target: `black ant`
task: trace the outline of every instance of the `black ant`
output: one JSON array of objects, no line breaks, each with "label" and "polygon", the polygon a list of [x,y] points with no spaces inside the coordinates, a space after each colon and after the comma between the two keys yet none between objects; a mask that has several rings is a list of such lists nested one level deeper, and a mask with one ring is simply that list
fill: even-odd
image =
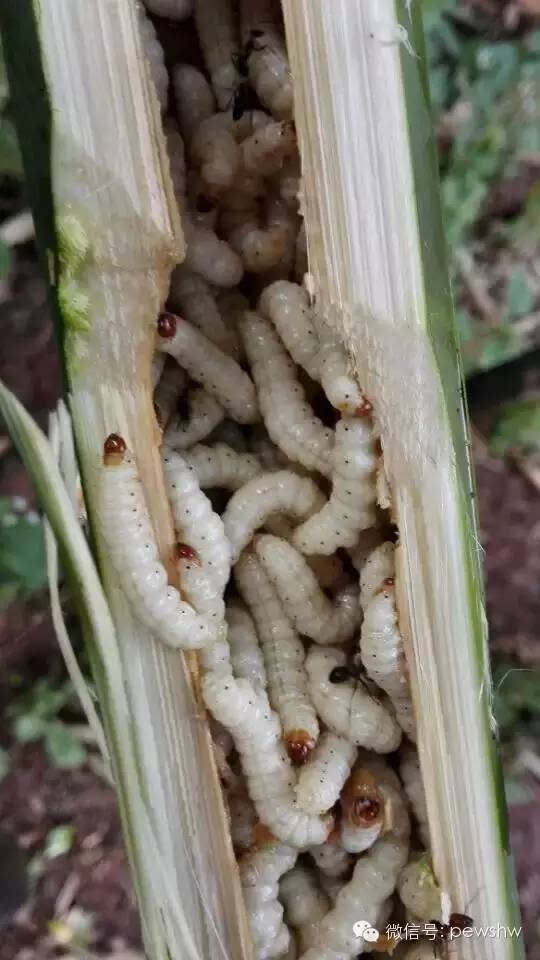
[{"label": "black ant", "polygon": [[249,57],[253,51],[263,49],[259,44],[260,39],[264,36],[263,30],[252,30],[242,51],[232,56],[233,63],[241,79],[233,95],[232,106],[232,115],[233,121],[238,121],[248,109],[256,109],[259,105],[259,101],[248,80],[249,72]]}]

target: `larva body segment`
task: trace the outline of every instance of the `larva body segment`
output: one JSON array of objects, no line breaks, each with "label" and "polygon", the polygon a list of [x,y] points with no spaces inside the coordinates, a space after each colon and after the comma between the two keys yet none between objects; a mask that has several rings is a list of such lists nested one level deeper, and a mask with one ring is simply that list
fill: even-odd
[{"label": "larva body segment", "polygon": [[256,385],[262,416],[271,439],[291,460],[299,462],[309,470],[315,470],[326,476],[330,476],[334,436],[333,431],[329,429],[315,416],[306,401],[304,391],[298,380],[296,369],[288,356],[271,325],[256,314],[251,312],[245,314],[240,324],[240,330]]},{"label": "larva body segment", "polygon": [[158,16],[180,21],[186,19],[191,15],[193,7],[193,0],[144,0],[145,7],[152,13]]},{"label": "larva body segment", "polygon": [[340,828],[340,842],[344,849],[350,853],[359,854],[370,848],[378,838],[383,828],[385,817],[384,797],[379,789],[376,776],[360,760],[360,765],[353,772],[345,785],[341,795],[342,818]]},{"label": "larva body segment", "polygon": [[224,322],[219,311],[215,298],[209,285],[203,278],[187,270],[182,265],[174,270],[171,279],[171,284],[169,298],[174,309],[178,310],[185,319],[222,350],[229,355],[237,359],[239,354],[239,343],[237,334]]},{"label": "larva body segment", "polygon": [[293,124],[281,121],[268,123],[258,129],[241,143],[241,154],[243,166],[248,173],[257,174],[263,177],[271,177],[278,173],[282,168],[285,162],[292,157],[296,149],[296,137]]},{"label": "larva body segment", "polygon": [[189,413],[188,418],[184,420],[180,416],[173,418],[168,425],[164,435],[164,443],[171,448],[183,450],[188,448],[206,438],[224,418],[225,412],[222,406],[208,393],[202,388],[196,387],[190,389],[187,396]]},{"label": "larva body segment", "polygon": [[284,513],[300,519],[305,518],[318,509],[325,497],[311,479],[301,477],[289,470],[281,470],[276,472],[262,473],[251,480],[233,494],[223,515],[226,532],[230,543],[233,557],[235,562],[256,531],[262,526],[270,515]]},{"label": "larva body segment", "polygon": [[239,52],[239,40],[236,29],[232,0],[195,0],[194,5],[195,23],[203,56],[220,110],[228,109],[235,89],[241,80],[236,65]]},{"label": "larva body segment", "polygon": [[[258,417],[257,399],[252,381],[236,362],[205,337],[200,331],[184,321],[167,314],[167,334],[158,336],[158,348],[172,355],[191,377],[202,385],[225,409],[239,423],[254,423]],[[165,321],[160,320],[158,331],[162,331]],[[170,336],[171,328],[175,332]]]},{"label": "larva body segment", "polygon": [[308,692],[319,716],[329,729],[358,746],[363,746],[378,753],[392,752],[399,744],[401,737],[401,730],[390,708],[369,693],[362,682],[351,679],[338,683],[333,683],[328,679],[334,667],[346,665],[346,654],[336,647],[322,647],[312,646],[307,655],[305,665],[308,678]]},{"label": "larva body segment", "polygon": [[314,312],[314,321],[318,331],[320,346],[319,362],[320,366],[320,381],[331,404],[345,416],[365,415],[366,411],[366,400],[355,378],[351,372],[351,363],[343,344],[338,338],[336,333],[321,316]]},{"label": "larva body segment", "polygon": [[285,918],[288,925],[298,931],[300,943],[300,947],[302,951],[315,944],[316,924],[327,913],[330,906],[329,899],[319,886],[315,872],[304,866],[297,865],[282,877],[279,886],[279,895],[285,910]]},{"label": "larva body segment", "polygon": [[356,748],[348,741],[329,732],[322,734],[316,747],[305,766],[299,772],[296,794],[299,807],[311,813],[324,813],[332,808],[339,798],[341,790],[349,775],[357,753]]},{"label": "larva body segment", "polygon": [[260,849],[253,849],[242,856],[239,862],[240,877],[249,925],[254,945],[255,960],[266,960],[284,955],[288,947],[290,935],[287,927],[283,922],[283,908],[278,899],[279,879],[294,866],[299,851],[288,845],[276,842]]},{"label": "larva body segment", "polygon": [[253,620],[248,612],[237,604],[229,603],[226,610],[226,618],[228,626],[228,639],[230,648],[231,660],[235,677],[248,680],[255,689],[265,689],[267,684],[266,671],[263,658]]},{"label": "larva body segment", "polygon": [[318,739],[319,727],[315,711],[308,698],[306,676],[304,669],[304,648],[286,616],[275,590],[256,557],[252,554],[245,552],[236,565],[234,573],[237,587],[244,601],[253,615],[262,650],[266,671],[269,699],[280,718],[289,755],[296,761],[304,761]]},{"label": "larva body segment", "polygon": [[415,917],[426,922],[436,920],[442,921],[442,900],[441,891],[435,880],[431,866],[426,856],[412,858],[402,870],[397,880],[397,891],[402,902],[408,911]]},{"label": "larva body segment", "polygon": [[310,518],[295,531],[294,544],[303,552],[309,554],[321,553],[327,555],[342,547],[353,547],[360,531],[371,526],[375,521],[375,440],[371,421],[364,419],[342,418],[336,426],[332,478],[332,492],[328,501],[319,513]]},{"label": "larva body segment", "polygon": [[306,559],[286,540],[266,534],[258,536],[254,542],[257,555],[274,586],[287,614],[299,632],[320,644],[342,643],[350,639],[359,623],[358,586],[352,582],[341,589],[333,602],[325,595]]},{"label": "larva body segment", "polygon": [[168,96],[169,77],[165,65],[163,48],[159,42],[154,25],[146,15],[142,6],[139,6],[139,27],[142,46],[149,65],[150,73],[162,111],[166,111]]},{"label": "larva body segment", "polygon": [[194,225],[190,221],[189,216],[184,216],[183,223],[187,246],[186,257],[184,263],[187,268],[200,275],[209,283],[217,287],[229,288],[237,285],[243,277],[243,267],[241,259],[226,241],[220,239],[213,230],[207,227]]},{"label": "larva body segment", "polygon": [[293,88],[286,50],[275,20],[275,8],[269,0],[242,0],[241,9],[241,20],[242,36],[246,44],[251,38],[253,49],[248,58],[249,79],[263,105],[278,119],[291,119],[293,111]]},{"label": "larva body segment", "polygon": [[[284,203],[278,200],[273,200],[266,205],[265,224],[260,226],[256,210],[248,210],[247,216],[241,211],[234,220],[234,227],[228,238],[232,247],[241,256],[246,272],[264,274],[284,263],[288,263],[293,253],[296,228],[295,217]],[[222,217],[219,223],[223,223]]]},{"label": "larva body segment", "polygon": [[249,791],[259,818],[277,839],[294,847],[301,848],[324,842],[332,828],[332,817],[315,817],[298,810],[294,794],[295,774],[281,740],[281,727],[277,716],[271,709],[266,695],[261,691],[256,692],[247,680],[230,680],[208,673],[202,683],[203,698],[209,710],[232,734],[239,755]]},{"label": "larva body segment", "polygon": [[165,366],[154,392],[153,401],[157,419],[160,426],[164,429],[177,408],[179,400],[187,386],[188,378],[184,370],[174,362]]},{"label": "larva body segment", "polygon": [[193,66],[186,63],[179,63],[172,68],[172,82],[175,98],[175,103],[182,135],[187,142],[200,124],[215,112],[215,99],[210,86],[203,73]]},{"label": "larva body segment", "polygon": [[394,552],[395,548],[393,543],[385,541],[374,548],[366,558],[360,569],[360,599],[361,605],[364,611],[376,593],[382,588],[384,581],[393,578],[395,574]]},{"label": "larva body segment", "polygon": [[280,337],[295,363],[299,364],[316,382],[320,376],[319,340],[312,318],[308,295],[304,288],[298,284],[287,281],[278,281],[265,288],[259,300],[259,311],[273,323]]},{"label": "larva body segment", "polygon": [[310,847],[309,852],[315,863],[321,876],[325,876],[332,879],[339,879],[343,884],[343,878],[350,872],[353,862],[353,857],[345,851],[343,847],[338,844],[333,836],[331,839],[324,843],[317,846]]},{"label": "larva body segment", "polygon": [[225,611],[223,598],[224,590],[230,574],[230,549],[226,538],[222,520],[213,510],[210,501],[200,489],[196,476],[180,455],[166,447],[162,454],[167,492],[171,505],[176,532],[182,542],[189,545],[196,557],[183,557],[180,550],[178,559],[182,588],[188,598],[199,612],[218,622],[223,620]]},{"label": "larva body segment", "polygon": [[188,465],[196,474],[201,489],[220,487],[235,491],[261,473],[261,466],[254,454],[238,453],[225,443],[216,443],[211,446],[202,444],[194,445],[185,456],[185,460]]},{"label": "larva body segment", "polygon": [[218,197],[220,193],[230,188],[240,167],[241,155],[239,147],[233,134],[224,122],[222,114],[218,113],[202,120],[192,135],[189,146],[190,157],[195,166],[199,169],[201,178],[208,189],[209,195]]},{"label": "larva body segment", "polygon": [[395,590],[392,580],[373,596],[366,606],[361,630],[360,651],[362,662],[369,676],[390,698],[393,704],[398,722],[407,735],[414,741],[416,737],[415,721],[409,687],[407,669],[402,639],[399,629],[395,598]]},{"label": "larva body segment", "polygon": [[123,589],[131,601],[135,615],[156,636],[168,646],[185,649],[199,649],[213,642],[217,636],[217,628],[206,619],[198,615],[190,604],[182,601],[177,590],[168,584],[166,570],[159,560],[157,547],[135,461],[123,442],[123,450],[112,460],[110,456],[111,436],[105,443],[104,465],[100,471],[99,499],[100,507],[98,513],[101,534],[107,546],[109,555]]},{"label": "larva body segment", "polygon": [[400,765],[399,769],[404,788],[419,827],[420,838],[427,850],[430,846],[429,825],[426,799],[417,751],[413,746],[403,745],[400,756]]},{"label": "larva body segment", "polygon": [[408,814],[394,773],[388,768],[372,767],[392,809],[392,826],[356,864],[352,878],[338,894],[335,905],[318,924],[317,946],[303,953],[303,960],[349,960],[370,947],[366,940],[356,937],[353,926],[360,916],[378,930],[388,907],[387,900],[393,893],[399,873],[407,861],[410,829]]}]

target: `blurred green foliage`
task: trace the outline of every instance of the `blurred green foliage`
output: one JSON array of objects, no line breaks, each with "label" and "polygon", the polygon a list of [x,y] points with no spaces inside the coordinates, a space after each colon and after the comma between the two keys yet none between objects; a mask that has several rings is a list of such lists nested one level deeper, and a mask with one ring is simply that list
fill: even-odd
[{"label": "blurred green foliage", "polygon": [[525,456],[540,452],[540,397],[532,397],[506,404],[502,409],[490,440],[490,449],[495,455],[502,456],[509,454]]},{"label": "blurred green foliage", "polygon": [[26,690],[13,700],[7,709],[7,716],[11,719],[12,733],[19,742],[24,743],[42,741],[49,758],[54,765],[61,768],[77,768],[83,765],[87,756],[86,748],[70,725],[59,716],[64,709],[76,706],[77,702],[71,682],[67,680],[58,681],[42,676]]},{"label": "blurred green foliage", "polygon": [[533,737],[540,735],[540,671],[521,667],[512,662],[501,662],[496,666],[493,676],[493,709],[502,739],[524,730]]},{"label": "blurred green foliage", "polygon": [[20,497],[0,497],[0,611],[15,601],[28,599],[34,593],[44,588],[46,583],[46,574],[42,523],[38,514],[33,510],[28,510],[26,502]]}]

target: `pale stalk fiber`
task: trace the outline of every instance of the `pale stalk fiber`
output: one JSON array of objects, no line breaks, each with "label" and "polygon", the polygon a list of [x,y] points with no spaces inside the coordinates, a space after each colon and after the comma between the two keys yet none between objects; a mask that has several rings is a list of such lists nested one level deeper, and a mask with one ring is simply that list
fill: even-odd
[{"label": "pale stalk fiber", "polygon": [[[137,5],[129,0],[40,0],[39,5],[23,0],[16,14],[4,9],[1,22],[15,34],[24,21],[24,40],[41,60],[50,99],[50,158],[26,157],[29,173],[41,174],[41,194],[35,205],[36,215],[50,175],[54,222],[41,227],[42,249],[48,248],[51,282],[59,294],[71,409],[91,527],[96,531],[97,490],[104,438],[112,431],[121,433],[135,454],[163,562],[170,565],[174,536],[164,488],[158,447],[160,436],[153,412],[150,373],[156,317],[165,297],[172,266],[184,257],[184,248],[172,192],[157,102],[143,55],[137,24]],[[123,758],[113,757],[121,806],[139,899],[148,960],[248,957],[250,949],[236,867],[204,713],[190,681],[195,661],[163,647],[135,620],[101,541],[97,545],[102,577],[118,637],[121,672],[112,678],[100,663],[103,706],[120,695],[114,685],[121,682],[132,740],[130,762],[140,776],[136,791],[122,778]],[[47,117],[47,104],[31,103],[28,87],[27,111],[42,121]],[[59,263],[54,257],[54,229],[64,249]],[[12,73],[24,90],[24,63]],[[135,820],[135,804],[144,811]]]},{"label": "pale stalk fiber", "polygon": [[[320,314],[344,336],[380,432],[401,546],[396,552],[398,603],[418,721],[418,747],[426,789],[435,873],[454,910],[470,912],[480,924],[514,924],[507,844],[490,727],[490,685],[469,466],[466,455],[465,421],[441,226],[429,107],[426,97],[419,4],[412,0],[282,0],[294,87],[296,124],[302,160],[303,196],[310,270]],[[460,940],[460,955],[480,960],[509,958],[521,950],[517,938]]]}]

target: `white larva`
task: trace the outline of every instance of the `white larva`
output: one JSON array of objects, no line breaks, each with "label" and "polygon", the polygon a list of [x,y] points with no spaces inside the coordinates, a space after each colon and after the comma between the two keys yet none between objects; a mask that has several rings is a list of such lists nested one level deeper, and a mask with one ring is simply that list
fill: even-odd
[{"label": "white larva", "polygon": [[183,320],[171,314],[161,314],[158,324],[158,348],[174,357],[181,366],[214,397],[237,422],[245,424],[255,422],[259,415],[255,388],[249,377],[232,358],[222,351],[198,330]]},{"label": "white larva", "polygon": [[393,893],[399,872],[407,861],[410,829],[408,816],[395,775],[390,769],[377,769],[377,780],[384,789],[392,810],[392,828],[380,837],[371,849],[357,861],[352,878],[338,894],[335,905],[318,924],[316,946],[302,954],[302,960],[349,960],[370,947],[366,940],[357,938],[354,931],[355,922],[361,917],[377,929],[383,917],[387,915],[387,900]]},{"label": "white larva", "polygon": [[287,54],[275,20],[275,7],[270,0],[242,0],[241,9],[241,18],[242,36],[245,43],[256,36],[248,61],[250,82],[256,91],[261,102],[277,119],[291,119],[293,111],[293,89]]},{"label": "white larva", "polygon": [[255,689],[265,689],[267,684],[265,665],[252,617],[244,608],[234,603],[228,603],[226,610],[226,619],[228,627],[228,639],[234,677],[249,680]]},{"label": "white larva", "polygon": [[309,852],[315,863],[321,876],[344,882],[344,878],[349,874],[353,864],[353,857],[340,846],[334,834],[331,839],[324,843],[319,845],[310,847]]},{"label": "white larva", "polygon": [[229,815],[231,836],[236,855],[246,852],[254,845],[254,829],[258,821],[257,815],[253,804],[245,790],[236,790],[227,794],[227,804]]},{"label": "white larva", "polygon": [[366,606],[361,630],[360,649],[361,660],[369,676],[390,698],[393,704],[398,722],[410,739],[416,740],[416,727],[408,680],[408,675],[402,637],[399,631],[398,618],[395,601],[395,588],[391,579],[372,598]]},{"label": "white larva", "polygon": [[278,281],[266,287],[260,297],[258,307],[259,311],[273,323],[280,337],[295,363],[299,364],[313,380],[318,380],[320,375],[319,344],[317,332],[312,319],[312,313],[307,292],[298,284],[287,281]]},{"label": "white larva", "polygon": [[283,922],[283,908],[278,898],[280,878],[293,867],[299,851],[288,845],[275,842],[258,849],[253,849],[242,856],[239,862],[239,870],[246,911],[254,946],[255,960],[267,960],[280,957],[288,950],[290,934],[287,927]]},{"label": "white larva", "polygon": [[172,69],[172,83],[181,133],[185,140],[189,141],[194,131],[198,128],[200,124],[215,112],[215,99],[210,86],[203,73],[192,65],[185,63],[175,65]]},{"label": "white larva", "polygon": [[331,554],[341,547],[353,547],[361,530],[370,527],[375,521],[375,441],[372,424],[369,419],[342,418],[336,426],[333,456],[332,491],[328,501],[319,513],[310,518],[295,531],[293,542],[303,552],[309,554]]},{"label": "white larva", "polygon": [[187,375],[183,369],[175,363],[167,363],[164,368],[160,379],[154,391],[153,402],[158,422],[161,428],[165,429],[171,417],[177,409],[179,400],[186,388],[188,380]]},{"label": "white larva", "polygon": [[284,513],[297,519],[304,519],[319,509],[324,496],[314,482],[310,478],[300,477],[289,470],[262,473],[251,480],[233,494],[223,515],[226,532],[235,562],[244,548],[248,544],[256,530],[263,526],[267,518],[273,514]]},{"label": "white larva", "polygon": [[305,950],[310,946],[314,945],[314,935],[318,921],[327,913],[330,907],[329,899],[319,886],[315,871],[304,866],[297,865],[282,877],[279,886],[279,896],[285,910],[285,919],[288,925],[298,931],[301,952]]},{"label": "white larva", "polygon": [[242,278],[243,274],[242,260],[226,241],[220,239],[213,230],[207,227],[191,225],[188,217],[184,216],[183,223],[187,246],[186,257],[184,263],[186,267],[199,274],[209,283],[218,287],[230,288],[236,286]]},{"label": "white larva", "polygon": [[167,573],[158,556],[158,550],[136,465],[122,438],[112,434],[107,439],[104,446],[104,460],[99,477],[99,519],[100,531],[122,588],[130,599],[134,614],[152,633],[170,647],[188,649],[198,649],[213,642],[217,636],[217,628],[206,619],[198,615],[190,604],[182,601],[177,590],[168,584]]},{"label": "white larva", "polygon": [[144,0],[145,7],[152,13],[158,16],[180,21],[186,19],[191,15],[193,7],[193,0]]},{"label": "white larva", "polygon": [[345,666],[346,656],[342,650],[334,647],[322,647],[312,646],[306,657],[305,666],[308,677],[308,691],[319,716],[329,729],[358,746],[363,746],[378,753],[392,752],[398,747],[401,737],[401,730],[388,706],[370,694],[362,682],[351,679],[342,682],[332,683],[329,678],[334,668]]},{"label": "white larva", "polygon": [[255,539],[255,550],[275,588],[286,612],[300,634],[309,637],[319,644],[343,643],[351,638],[360,621],[357,584],[349,583],[340,590],[333,601],[325,595],[307,561],[287,540],[264,533]]},{"label": "white larva", "polygon": [[383,586],[384,581],[393,578],[395,574],[394,552],[395,548],[393,543],[386,541],[376,546],[365,558],[360,568],[360,599],[361,605],[364,611],[374,596]]},{"label": "white larva", "polygon": [[341,797],[342,816],[339,835],[341,845],[347,852],[357,854],[365,852],[375,843],[384,827],[386,811],[384,794],[379,788],[376,775],[360,761],[360,765],[356,767],[344,787]]},{"label": "white larva", "polygon": [[142,46],[149,65],[150,74],[155,88],[157,97],[162,111],[165,111],[167,106],[169,78],[165,65],[163,48],[159,42],[154,25],[146,15],[143,7],[139,5],[139,28]]},{"label": "white larva", "polygon": [[255,690],[247,680],[233,680],[210,673],[203,677],[202,686],[203,698],[209,710],[232,734],[249,790],[260,820],[282,842],[300,848],[323,843],[332,829],[333,821],[331,816],[320,817],[312,816],[298,809],[294,793],[295,773],[281,740],[281,728],[278,717],[271,709],[266,694]]},{"label": "white larva", "polygon": [[238,322],[245,311],[249,309],[249,302],[247,298],[241,294],[235,291],[217,291],[217,302],[223,321],[238,341],[238,359],[241,361],[245,359],[245,353],[243,343],[238,332]]},{"label": "white larva", "polygon": [[243,166],[248,173],[257,174],[263,177],[270,177],[279,173],[285,162],[293,156],[296,150],[296,137],[293,124],[286,122],[273,122],[261,127],[248,137],[240,146]]},{"label": "white larva", "polygon": [[220,110],[229,108],[235,90],[241,79],[235,65],[239,52],[239,46],[232,0],[195,0],[194,5],[195,22],[203,56]]},{"label": "white larva", "polygon": [[199,170],[201,179],[208,189],[209,196],[218,196],[231,187],[241,163],[241,152],[234,136],[224,123],[222,114],[214,114],[202,121],[192,135],[189,145],[189,152],[192,162]]},{"label": "white larva", "polygon": [[418,755],[415,748],[407,744],[402,746],[400,754],[400,765],[399,769],[404,788],[419,827],[420,837],[425,847],[429,850],[430,842],[428,816],[426,799]]},{"label": "white larva", "polygon": [[237,588],[251,612],[256,625],[265,664],[269,699],[280,718],[287,750],[293,761],[302,762],[313,748],[318,737],[319,727],[315,711],[307,695],[306,675],[303,667],[305,655],[303,645],[285,615],[275,590],[254,554],[245,552],[236,565],[234,573]]},{"label": "white larva", "polygon": [[350,372],[350,361],[344,347],[326,327],[319,323],[320,347],[320,379],[324,390],[331,404],[345,416],[362,416],[371,411],[371,406],[363,394],[356,380]]},{"label": "white larva", "polygon": [[256,385],[261,412],[270,437],[291,460],[299,462],[309,470],[315,470],[326,476],[330,475],[332,467],[332,454],[334,443],[334,433],[317,418],[307,403],[294,366],[269,322],[251,312],[245,314],[240,324],[240,330]]},{"label": "white larva", "polygon": [[210,285],[200,276],[191,272],[182,265],[173,271],[169,295],[169,301],[172,307],[180,313],[187,321],[198,329],[210,340],[226,353],[238,360],[239,353],[239,337],[223,320]]},{"label": "white larva", "polygon": [[178,561],[182,590],[198,612],[218,622],[223,620],[225,611],[223,598],[224,590],[230,575],[231,556],[222,520],[213,510],[210,502],[200,488],[196,476],[180,454],[166,447],[162,455],[167,492],[171,507],[176,532],[181,542],[178,546]]},{"label": "white larva", "polygon": [[185,460],[189,467],[195,472],[200,486],[204,489],[216,487],[222,487],[229,490],[237,490],[262,472],[260,462],[253,454],[239,453],[224,443],[216,443],[211,446],[200,444],[193,447],[185,454]]},{"label": "white larva", "polygon": [[397,884],[397,891],[402,902],[406,908],[414,917],[426,922],[443,919],[442,893],[434,877],[431,865],[427,857],[423,855],[413,857],[400,873]]},{"label": "white larva", "polygon": [[200,387],[193,387],[188,390],[187,399],[189,413],[187,419],[177,416],[168,425],[164,435],[164,443],[174,449],[184,450],[206,438],[224,418],[225,412],[222,406],[208,393]]},{"label": "white larva", "polygon": [[325,732],[321,736],[315,749],[299,773],[296,789],[297,802],[300,808],[312,813],[323,813],[331,809],[339,798],[342,789],[349,776],[357,754],[356,748],[348,741],[330,732]]},{"label": "white larva", "polygon": [[292,261],[296,231],[295,217],[282,201],[273,200],[266,204],[265,225],[260,227],[255,211],[248,211],[246,216],[239,213],[239,221],[228,237],[230,244],[242,258],[246,271],[258,274],[265,274],[273,268]]}]

